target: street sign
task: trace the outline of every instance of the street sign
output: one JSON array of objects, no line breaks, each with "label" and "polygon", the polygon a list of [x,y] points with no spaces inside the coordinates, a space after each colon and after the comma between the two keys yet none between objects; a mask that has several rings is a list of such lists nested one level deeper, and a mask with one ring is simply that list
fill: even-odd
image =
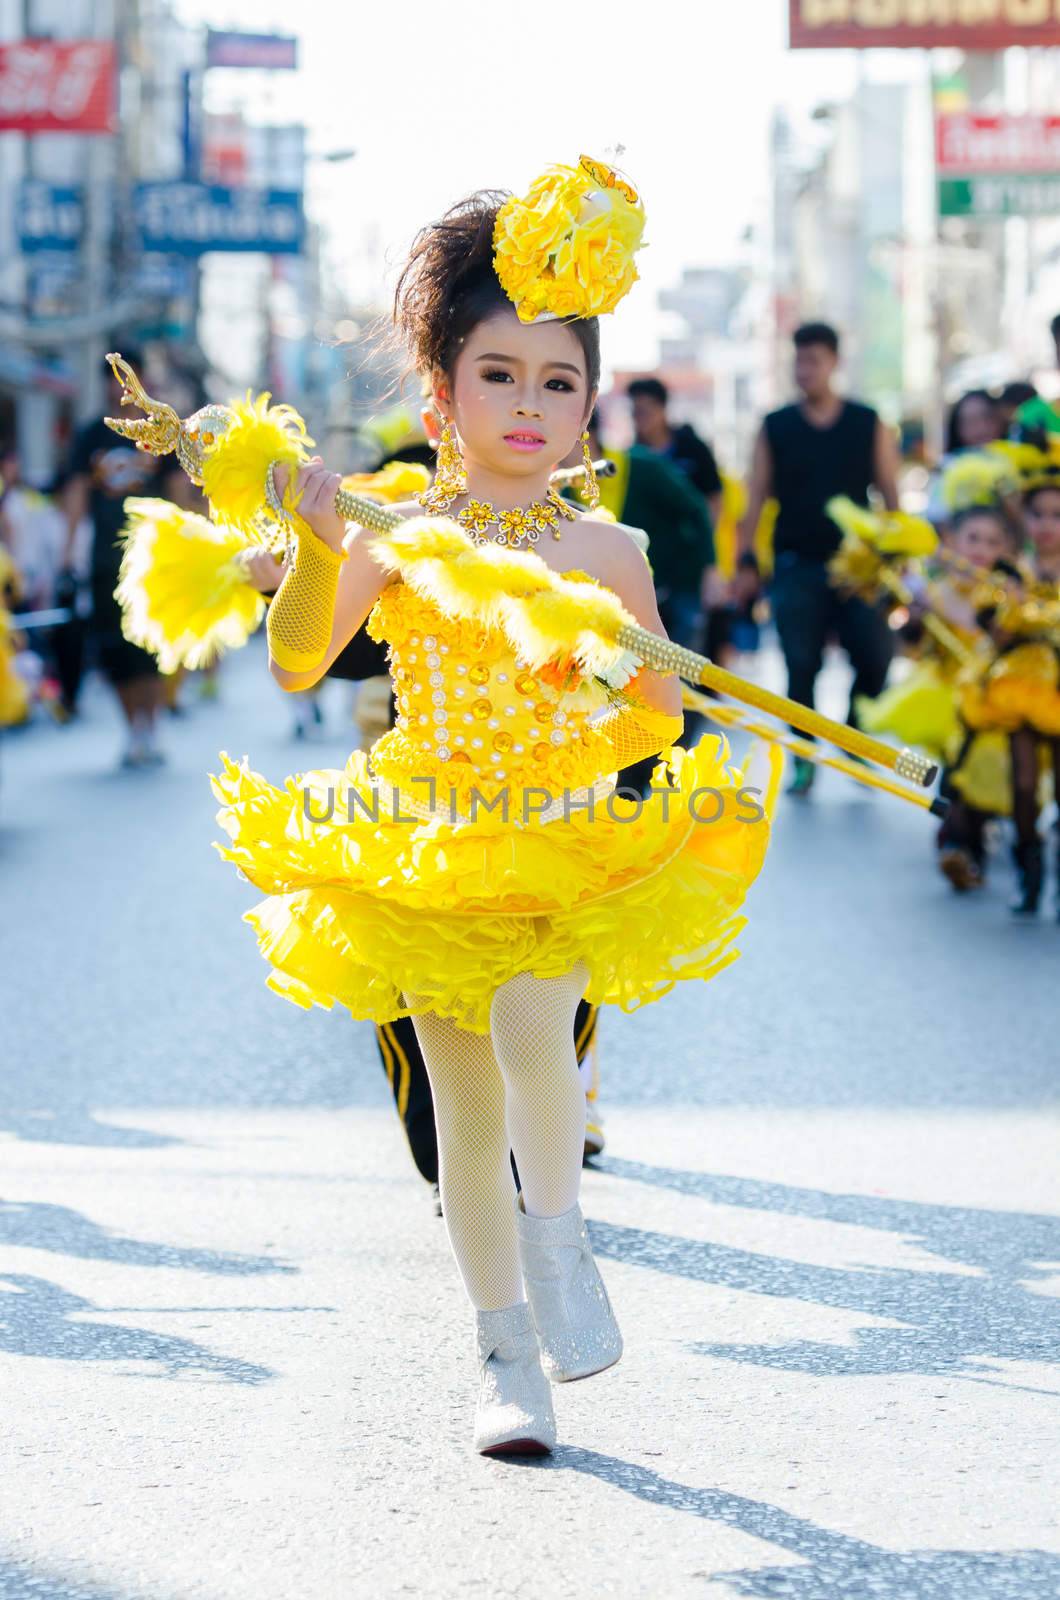
[{"label": "street sign", "polygon": [[981,174],[1060,174],[1060,117],[1041,114],[1013,115],[986,115],[961,112],[936,117],[936,163],[939,176]]},{"label": "street sign", "polygon": [[114,43],[95,40],[57,42],[33,39],[0,45],[0,130],[13,130],[29,134],[51,132],[107,133],[116,131],[116,98],[117,58]]},{"label": "street sign", "polygon": [[78,187],[57,187],[39,180],[22,180],[18,193],[18,229],[21,251],[26,254],[41,252],[76,252],[84,228],[84,203],[82,190]]},{"label": "street sign", "polygon": [[230,188],[269,188],[290,191],[303,189],[305,176],[305,128],[303,124],[265,126],[249,123],[238,113],[206,114],[202,142],[200,179],[207,183]]},{"label": "street sign", "polygon": [[967,51],[995,51],[1014,46],[1060,45],[1060,0],[789,0],[789,39],[791,48],[926,48],[955,47]]},{"label": "street sign", "polygon": [[939,215],[944,216],[972,216],[984,218],[1025,217],[1060,217],[1060,173],[1053,175],[972,176],[961,178],[941,178],[938,184]]},{"label": "street sign", "polygon": [[293,37],[214,30],[210,29],[207,36],[207,67],[246,68],[264,70],[289,70],[297,68],[297,39]]},{"label": "street sign", "polygon": [[186,182],[158,182],[138,185],[133,193],[136,216],[143,250],[171,255],[197,256],[209,252],[250,252],[270,254],[299,254],[303,248],[304,218],[300,191],[245,189]]},{"label": "street sign", "polygon": [[184,256],[172,257],[153,253],[142,255],[136,267],[133,278],[134,287],[137,292],[161,299],[190,299],[193,293],[195,268],[193,261]]}]

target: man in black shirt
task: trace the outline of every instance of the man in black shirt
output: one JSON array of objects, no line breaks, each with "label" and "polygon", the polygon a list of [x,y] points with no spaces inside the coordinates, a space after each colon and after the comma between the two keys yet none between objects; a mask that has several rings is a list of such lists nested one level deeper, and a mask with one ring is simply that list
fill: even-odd
[{"label": "man in black shirt", "polygon": [[[75,439],[62,501],[67,519],[67,541],[63,567],[69,569],[77,528],[87,513],[92,525],[90,576],[92,607],[89,629],[95,639],[98,665],[119,699],[127,726],[128,743],[121,765],[128,768],[158,765],[163,759],[156,742],[156,727],[163,691],[155,657],[126,640],[122,632],[120,607],[114,596],[123,551],[118,537],[125,523],[124,503],[127,496],[166,496],[166,477],[180,469],[136,449],[133,444],[112,432],[101,419],[86,426]],[[121,388],[107,366],[106,414],[120,416]],[[126,352],[134,367],[143,369],[138,355]]]},{"label": "man in black shirt", "polygon": [[[850,659],[854,672],[848,723],[855,725],[854,704],[858,696],[876,697],[883,689],[893,651],[892,636],[882,613],[857,596],[843,597],[828,584],[827,563],[841,543],[841,533],[823,509],[830,498],[843,494],[862,506],[869,503],[869,487],[876,487],[887,509],[897,509],[897,452],[891,435],[872,408],[839,396],[832,387],[839,354],[839,335],[825,323],[809,323],[795,331],[795,382],[803,398],[767,416],[755,446],[748,506],[739,531],[737,556],[751,549],[763,505],[771,497],[780,503],[774,536],[774,573],[771,592],[773,614],[787,667],[789,697],[809,707],[814,705],[814,690],[826,642],[833,633]],[[816,770],[811,762],[797,758],[792,793],[807,793]]]}]

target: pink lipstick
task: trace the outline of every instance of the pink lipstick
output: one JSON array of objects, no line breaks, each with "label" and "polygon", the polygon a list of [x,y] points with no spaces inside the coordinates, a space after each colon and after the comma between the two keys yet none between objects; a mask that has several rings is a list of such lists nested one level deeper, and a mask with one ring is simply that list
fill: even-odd
[{"label": "pink lipstick", "polygon": [[543,436],[533,430],[519,429],[505,435],[505,441],[513,449],[522,452],[531,453],[541,449],[546,442]]}]

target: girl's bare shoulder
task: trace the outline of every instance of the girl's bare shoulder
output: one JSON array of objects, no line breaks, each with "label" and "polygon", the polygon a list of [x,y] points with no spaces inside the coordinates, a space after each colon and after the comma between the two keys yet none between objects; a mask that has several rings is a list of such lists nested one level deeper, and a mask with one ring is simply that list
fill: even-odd
[{"label": "girl's bare shoulder", "polygon": [[593,559],[585,561],[586,570],[592,570],[595,576],[603,576],[612,569],[617,573],[639,572],[647,565],[647,538],[640,530],[625,524],[595,518],[589,513],[578,518],[579,543],[584,542],[586,553]]}]

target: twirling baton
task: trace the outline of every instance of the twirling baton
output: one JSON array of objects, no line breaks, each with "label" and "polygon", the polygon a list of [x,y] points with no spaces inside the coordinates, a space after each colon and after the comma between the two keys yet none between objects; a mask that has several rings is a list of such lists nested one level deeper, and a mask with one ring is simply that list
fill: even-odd
[{"label": "twirling baton", "polygon": [[828,769],[837,771],[862,785],[887,793],[939,818],[946,818],[950,809],[949,801],[941,797],[930,798],[918,790],[905,787],[852,761],[822,753],[818,745],[745,715],[735,707],[708,697],[686,685],[682,688],[682,703],[686,708],[698,711],[707,718],[726,728],[735,728],[778,745],[796,755]]},{"label": "twirling baton", "polygon": [[[245,432],[261,450],[261,441],[275,437],[277,457],[283,450],[293,471],[305,460],[306,437],[301,419],[289,408],[275,408],[274,414],[250,405],[239,414],[232,408],[210,404],[183,422],[172,407],[148,397],[132,368],[117,353],[106,357],[123,389],[122,406],[134,405],[146,413],[142,420],[105,419],[108,426],[154,456],[174,453],[192,481],[201,484],[227,433]],[[856,729],[836,722],[788,698],[769,691],[715,665],[710,660],[631,622],[618,628],[613,642],[632,653],[640,662],[664,674],[671,673],[749,705],[810,734],[823,738],[848,753],[887,769],[923,788],[931,787],[937,775],[937,765],[911,748],[898,750]],[[341,518],[377,533],[388,533],[399,527],[405,519],[388,507],[340,488],[335,497],[335,510]],[[274,478],[275,460],[265,466],[264,503],[280,523],[288,521]]]}]

